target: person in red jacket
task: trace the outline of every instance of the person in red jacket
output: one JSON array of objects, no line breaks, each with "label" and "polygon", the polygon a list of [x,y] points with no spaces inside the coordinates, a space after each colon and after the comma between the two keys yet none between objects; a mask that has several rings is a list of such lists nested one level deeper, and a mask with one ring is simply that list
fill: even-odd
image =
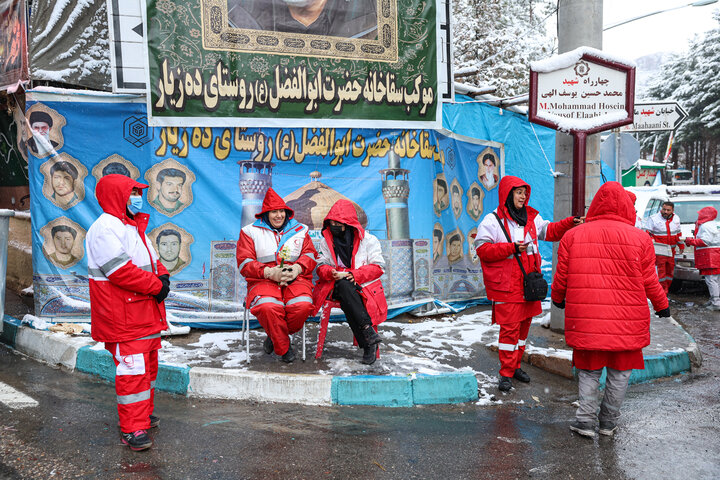
[{"label": "person in red jacket", "polygon": [[152,415],[154,407],[154,387],[158,369],[158,351],[161,345],[160,332],[167,329],[164,301],[169,293],[169,275],[145,233],[150,216],[140,212],[143,203],[142,192],[147,186],[122,175],[113,174],[100,178],[94,194],[104,212],[89,228],[86,237],[91,315],[91,335],[94,340],[105,343],[105,347],[112,355],[116,367],[115,384],[122,441],[134,450],[145,450],[153,444],[146,430],[158,425],[159,419]]},{"label": "person in red jacket", "polygon": [[648,218],[644,226],[653,239],[656,253],[656,265],[659,278],[666,295],[667,295],[674,276],[676,245],[681,251],[685,248],[681,240],[681,224],[678,215],[674,213],[674,206],[673,202],[667,201],[661,205],[661,210]]},{"label": "person in red jacket", "polygon": [[261,213],[256,214],[257,221],[242,228],[237,244],[236,255],[238,268],[247,281],[246,305],[268,335],[264,343],[264,351],[269,354],[274,351],[287,363],[294,361],[295,355],[289,340],[290,335],[300,330],[313,309],[312,296],[312,275],[316,265],[316,252],[306,226],[294,219],[294,213],[271,187],[264,197]]},{"label": "person in red jacket", "polygon": [[376,331],[377,326],[387,319],[387,304],[380,278],[383,274],[385,263],[382,254],[380,243],[376,237],[362,228],[358,219],[356,210],[350,201],[342,199],[334,204],[323,221],[323,225],[317,272],[319,279],[313,291],[314,312],[318,311],[329,297],[339,302],[358,345],[364,350],[362,363],[371,364],[375,362],[378,345],[382,340]]},{"label": "person in red jacket", "polygon": [[710,300],[702,306],[715,311],[720,310],[720,222],[716,222],[717,210],[713,207],[708,206],[701,209],[698,213],[698,218],[695,225],[694,238],[687,238],[684,243],[695,248],[694,253],[695,265],[703,275],[710,294]]},{"label": "person in red jacket", "polygon": [[536,210],[528,206],[530,195],[530,186],[518,177],[506,176],[500,180],[499,189],[500,206],[491,214],[485,216],[478,226],[474,246],[481,263],[487,298],[492,301],[492,321],[500,325],[498,349],[501,366],[498,388],[505,392],[512,388],[511,377],[526,383],[531,379],[520,367],[532,318],[542,312],[541,301],[524,301],[524,276],[517,260],[518,256],[526,273],[540,272],[541,260],[539,252],[538,240],[558,241],[566,231],[582,222],[581,218],[569,217],[561,221],[553,223],[543,219]]},{"label": "person in red jacket", "polygon": [[[622,186],[616,182],[606,182],[597,192],[587,213],[585,224],[568,232],[560,242],[551,298],[555,305],[565,309],[565,331],[566,343],[573,348],[573,364],[578,371],[579,406],[570,429],[582,435],[594,437],[596,423],[599,419],[599,432],[604,435],[613,435],[617,428],[617,421],[632,369],[644,369],[642,349],[650,343],[650,313],[647,302],[648,297],[660,317],[670,317],[668,301],[655,272],[655,257],[651,239],[647,234],[634,227],[635,215],[634,208]],[[598,401],[599,382],[603,368],[607,369],[606,387],[602,403]]]}]

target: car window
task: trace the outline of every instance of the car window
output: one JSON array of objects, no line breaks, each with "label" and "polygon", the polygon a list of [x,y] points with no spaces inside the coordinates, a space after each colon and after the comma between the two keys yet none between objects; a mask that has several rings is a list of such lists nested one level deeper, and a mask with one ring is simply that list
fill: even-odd
[{"label": "car window", "polygon": [[700,209],[710,206],[713,207],[720,212],[720,198],[717,200],[707,200],[689,201],[675,202],[675,212],[678,216],[681,222],[687,224],[693,224],[697,219],[697,214]]},{"label": "car window", "polygon": [[648,217],[652,215],[658,211],[659,209],[659,205],[661,204],[661,200],[657,199],[652,199],[648,202],[644,215],[644,217]]}]

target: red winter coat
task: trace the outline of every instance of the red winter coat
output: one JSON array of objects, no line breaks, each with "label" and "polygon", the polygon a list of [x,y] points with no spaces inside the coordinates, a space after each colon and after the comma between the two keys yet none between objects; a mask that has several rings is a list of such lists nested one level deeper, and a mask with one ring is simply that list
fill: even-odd
[{"label": "red winter coat", "polygon": [[[331,209],[324,220],[321,240],[319,261],[317,271],[319,279],[313,291],[314,315],[322,306],[325,300],[330,294],[334,286],[335,281],[332,275],[333,270],[351,272],[356,282],[361,285],[362,289],[360,293],[373,325],[377,325],[386,320],[388,307],[380,278],[383,274],[384,261],[379,241],[376,237],[363,229],[359,222],[356,211],[351,202],[347,200],[339,200]],[[332,234],[328,228],[330,220],[340,222],[354,229],[352,263],[349,268],[340,267],[335,253]]]},{"label": "red winter coat", "polygon": [[[478,228],[474,244],[481,262],[484,284],[488,299],[492,301],[517,303],[525,301],[523,295],[523,274],[514,255],[515,245],[507,240],[494,214],[489,214],[481,222]],[[508,233],[512,235],[511,229],[516,225],[512,220],[504,203],[514,188],[524,186],[527,190],[526,206],[527,214],[527,221],[524,227],[524,239],[532,242],[533,253],[522,252],[520,256],[526,273],[540,270],[541,261],[538,244],[538,240],[559,241],[568,229],[573,227],[573,217],[569,217],[561,221],[552,223],[540,217],[537,210],[528,206],[530,198],[530,186],[518,177],[506,176],[501,179],[499,186],[499,194],[500,204],[496,211]]]},{"label": "red winter coat", "polygon": [[717,244],[718,236],[716,235],[717,229],[717,222],[713,222],[717,217],[717,210],[713,207],[708,206],[701,209],[698,213],[698,218],[694,232],[695,238],[688,238],[684,241],[686,245],[695,247],[694,257],[695,261],[695,265],[699,270],[701,275],[715,275],[720,274],[720,245]]},{"label": "red winter coat", "polygon": [[156,334],[167,328],[164,303],[158,303],[153,296],[161,291],[162,283],[157,276],[168,274],[145,233],[150,215],[139,213],[130,219],[126,214],[126,205],[133,188],[144,189],[148,187],[123,175],[111,174],[100,179],[95,190],[96,197],[104,212],[91,226],[86,236],[86,242],[91,310],[91,333],[94,340],[104,342],[124,342]]},{"label": "red winter coat", "polygon": [[567,345],[580,350],[621,351],[641,349],[650,343],[650,314],[646,298],[651,300],[656,311],[668,308],[668,301],[656,274],[653,242],[647,234],[634,227],[635,215],[633,206],[621,185],[616,182],[607,182],[597,192],[588,211],[585,223],[567,233],[560,242],[556,271],[552,287],[552,300],[559,303],[565,300],[565,334]]},{"label": "red winter coat", "polygon": [[[237,244],[236,257],[238,266],[241,274],[246,278],[248,291],[246,300],[250,305],[256,296],[271,295],[277,294],[277,283],[264,277],[264,267],[272,267],[281,264],[281,252],[286,252],[290,256],[284,261],[284,265],[301,264],[302,271],[298,278],[311,283],[313,271],[316,265],[316,252],[308,232],[308,227],[294,220],[294,211],[288,207],[282,199],[271,187],[264,198],[261,212],[255,215],[259,220],[242,228]],[[287,221],[281,232],[276,231],[266,224],[261,218],[261,214],[280,209],[285,209]]]}]

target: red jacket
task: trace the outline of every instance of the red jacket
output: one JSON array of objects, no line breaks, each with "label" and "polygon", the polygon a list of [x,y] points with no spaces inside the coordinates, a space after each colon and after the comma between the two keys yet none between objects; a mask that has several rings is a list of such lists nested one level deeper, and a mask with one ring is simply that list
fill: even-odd
[{"label": "red jacket", "polygon": [[713,222],[717,217],[717,210],[713,207],[708,206],[701,209],[698,213],[698,218],[694,232],[695,238],[688,238],[684,241],[686,245],[695,247],[694,255],[695,265],[700,271],[700,275],[715,275],[720,274],[720,245],[717,244],[718,237],[716,234],[717,230],[717,222]]},{"label": "red jacket", "polygon": [[[515,249],[514,243],[508,241],[501,229],[498,221],[493,213],[485,216],[478,227],[474,245],[481,262],[484,284],[488,299],[492,301],[517,303],[525,301],[523,297],[523,274],[514,255]],[[543,219],[534,208],[527,206],[530,199],[530,186],[518,177],[506,176],[501,179],[499,186],[499,194],[500,204],[496,211],[502,221],[506,231],[512,236],[512,230],[517,225],[511,218],[505,203],[513,188],[523,186],[527,188],[526,208],[527,212],[527,221],[523,232],[525,241],[533,242],[527,251],[520,254],[525,272],[540,271],[541,261],[539,251],[538,240],[557,241],[574,225],[572,217],[553,223]]]},{"label": "red jacket", "polygon": [[[356,282],[361,285],[362,289],[360,293],[373,324],[377,325],[386,320],[388,307],[380,278],[383,274],[384,261],[379,241],[376,237],[363,229],[359,222],[355,208],[349,200],[339,200],[332,207],[324,220],[322,234],[323,238],[320,244],[320,256],[317,271],[319,279],[313,291],[314,315],[321,307],[333,289],[335,281],[332,276],[332,270],[351,272]],[[354,229],[352,260],[352,264],[347,269],[339,266],[334,247],[332,234],[328,228],[330,220],[340,222]]]},{"label": "red jacket", "polygon": [[130,219],[126,214],[126,205],[133,188],[144,189],[148,187],[123,175],[111,174],[100,179],[95,190],[96,197],[104,213],[92,224],[86,236],[86,242],[91,310],[91,333],[94,340],[104,342],[124,342],[156,334],[167,328],[164,303],[158,303],[153,296],[161,291],[162,283],[158,277],[167,273],[145,232],[150,216],[140,212]]},{"label": "red jacket", "polygon": [[555,276],[552,286],[552,300],[559,303],[565,300],[565,335],[568,346],[583,350],[620,351],[641,349],[650,343],[650,314],[647,302],[649,297],[656,311],[668,308],[668,300],[659,282],[655,268],[655,257],[652,239],[647,234],[634,227],[635,215],[633,206],[621,185],[616,182],[607,182],[597,192],[587,213],[586,223],[568,232],[560,242]]},{"label": "red jacket", "polygon": [[[308,232],[308,227],[294,220],[294,213],[271,187],[265,195],[261,212],[256,215],[257,221],[244,227],[240,233],[236,251],[236,259],[241,274],[246,278],[248,286],[247,300],[249,305],[257,295],[274,295],[277,291],[277,283],[264,278],[264,267],[272,267],[280,264],[284,255],[284,265],[300,264],[303,270],[298,278],[312,283],[312,275],[316,265],[316,252]],[[286,210],[286,223],[280,232],[273,229],[261,219],[263,214],[271,211],[281,209]]]}]

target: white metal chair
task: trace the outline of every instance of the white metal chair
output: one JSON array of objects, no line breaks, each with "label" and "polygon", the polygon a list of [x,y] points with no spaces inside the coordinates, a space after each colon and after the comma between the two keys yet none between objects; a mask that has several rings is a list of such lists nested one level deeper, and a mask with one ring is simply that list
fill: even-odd
[{"label": "white metal chair", "polygon": [[[247,307],[245,302],[243,302],[243,306],[244,312],[243,311],[242,336],[245,341],[246,359],[246,363],[249,364],[250,362],[249,347],[249,325],[250,309]],[[303,323],[302,332],[302,361],[305,362],[306,360],[306,325],[307,324]]]}]

